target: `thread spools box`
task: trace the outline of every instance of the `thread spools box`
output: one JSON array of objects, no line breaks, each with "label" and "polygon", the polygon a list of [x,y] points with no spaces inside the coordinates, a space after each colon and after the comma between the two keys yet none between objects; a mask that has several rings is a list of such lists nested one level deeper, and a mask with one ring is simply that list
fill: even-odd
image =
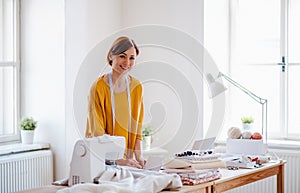
[{"label": "thread spools box", "polygon": [[259,140],[243,139],[232,139],[228,138],[227,140],[226,147],[226,153],[229,154],[233,154],[252,155],[261,155],[266,154],[267,150],[267,146],[264,142],[263,144],[263,140]]}]

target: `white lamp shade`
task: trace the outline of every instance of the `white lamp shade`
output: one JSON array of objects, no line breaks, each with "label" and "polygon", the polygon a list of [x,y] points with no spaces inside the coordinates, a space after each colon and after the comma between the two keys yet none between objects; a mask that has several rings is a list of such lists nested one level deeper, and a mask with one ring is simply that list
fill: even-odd
[{"label": "white lamp shade", "polygon": [[224,85],[216,81],[215,80],[212,76],[211,74],[207,74],[206,78],[207,78],[209,89],[210,87],[210,96],[208,97],[213,98],[223,92],[227,89]]}]

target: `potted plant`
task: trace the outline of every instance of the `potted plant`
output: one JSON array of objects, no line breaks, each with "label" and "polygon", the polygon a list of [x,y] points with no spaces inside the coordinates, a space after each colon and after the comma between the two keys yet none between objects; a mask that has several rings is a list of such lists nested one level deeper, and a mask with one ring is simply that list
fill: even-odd
[{"label": "potted plant", "polygon": [[243,129],[246,130],[251,130],[252,128],[252,127],[254,120],[252,117],[242,117],[241,120],[243,125]]},{"label": "potted plant", "polygon": [[145,127],[144,127],[142,131],[143,145],[143,150],[150,150],[151,146],[151,139],[152,141],[151,137],[153,129],[153,127],[151,126],[147,126]]},{"label": "potted plant", "polygon": [[22,143],[25,144],[31,144],[33,143],[34,133],[35,128],[36,130],[37,125],[37,121],[36,121],[32,118],[27,117],[25,118],[24,118],[20,121],[19,126],[21,130],[21,135]]}]

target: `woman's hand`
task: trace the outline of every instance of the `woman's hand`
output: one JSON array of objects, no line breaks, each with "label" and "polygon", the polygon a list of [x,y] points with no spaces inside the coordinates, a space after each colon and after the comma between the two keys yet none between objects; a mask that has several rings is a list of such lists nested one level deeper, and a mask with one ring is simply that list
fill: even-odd
[{"label": "woman's hand", "polygon": [[119,165],[126,166],[135,167],[141,169],[144,167],[137,161],[133,159],[118,159],[120,160],[116,160],[116,164]]},{"label": "woman's hand", "polygon": [[142,158],[138,158],[137,161],[142,167],[143,168],[145,168],[146,162],[146,160]]},{"label": "woman's hand", "polygon": [[134,148],[135,157],[137,161],[139,164],[140,166],[141,164],[142,168],[145,168],[146,160],[142,157],[141,150],[141,145],[142,141],[138,139],[136,139],[135,150]]}]

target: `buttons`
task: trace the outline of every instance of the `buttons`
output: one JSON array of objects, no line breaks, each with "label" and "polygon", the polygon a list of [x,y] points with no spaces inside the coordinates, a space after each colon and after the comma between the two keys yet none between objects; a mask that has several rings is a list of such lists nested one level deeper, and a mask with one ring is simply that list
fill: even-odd
[{"label": "buttons", "polygon": [[238,170],[240,168],[236,166],[227,166],[227,169],[230,170]]},{"label": "buttons", "polygon": [[211,150],[206,151],[202,152],[194,151],[195,152],[191,151],[187,150],[189,151],[186,151],[181,153],[175,154],[176,157],[180,157],[195,156],[201,156],[211,154],[213,154],[213,151]]}]

